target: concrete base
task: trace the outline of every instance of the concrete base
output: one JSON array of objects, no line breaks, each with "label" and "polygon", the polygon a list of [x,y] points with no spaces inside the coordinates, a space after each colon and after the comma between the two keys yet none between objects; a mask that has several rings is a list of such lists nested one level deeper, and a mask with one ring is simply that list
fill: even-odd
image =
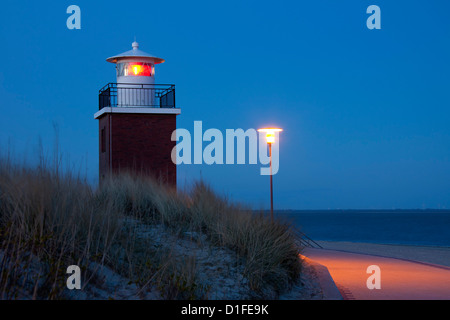
[{"label": "concrete base", "polygon": [[343,298],[335,283],[328,270],[325,266],[304,256],[300,255],[300,258],[310,265],[315,269],[322,291],[323,296],[323,300],[343,300]]}]

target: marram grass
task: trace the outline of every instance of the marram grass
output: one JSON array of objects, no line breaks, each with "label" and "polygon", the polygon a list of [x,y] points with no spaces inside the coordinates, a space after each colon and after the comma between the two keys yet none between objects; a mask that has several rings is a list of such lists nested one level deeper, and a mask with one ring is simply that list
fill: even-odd
[{"label": "marram grass", "polygon": [[181,262],[170,250],[152,247],[152,238],[142,236],[139,232],[140,225],[162,225],[167,232],[178,235],[188,232],[202,233],[213,246],[229,248],[234,251],[243,265],[249,288],[259,298],[274,297],[267,292],[283,293],[300,276],[301,263],[298,257],[299,248],[292,227],[279,221],[273,222],[262,214],[258,214],[217,194],[203,182],[198,182],[187,192],[177,192],[149,178],[130,174],[122,174],[111,177],[95,188],[77,175],[41,165],[35,168],[15,164],[10,160],[2,160],[0,164],[0,299],[66,299],[66,267],[75,264],[81,267],[83,288],[99,281],[100,266],[105,266],[126,278],[143,290],[158,288],[162,299],[205,299],[208,295],[208,286],[201,282],[195,260],[187,251]]}]

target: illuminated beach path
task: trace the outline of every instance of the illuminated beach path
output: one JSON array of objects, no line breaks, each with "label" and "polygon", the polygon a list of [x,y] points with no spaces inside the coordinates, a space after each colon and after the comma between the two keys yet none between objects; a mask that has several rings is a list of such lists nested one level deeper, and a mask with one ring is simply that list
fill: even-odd
[{"label": "illuminated beach path", "polygon": [[[341,293],[345,299],[368,300],[450,300],[450,268],[442,266],[402,259],[393,258],[332,250],[305,248],[303,253],[306,257],[327,267],[329,272]],[[367,273],[367,268],[372,265],[380,266],[380,277],[381,289],[369,289],[367,286],[367,280],[372,275]]]}]

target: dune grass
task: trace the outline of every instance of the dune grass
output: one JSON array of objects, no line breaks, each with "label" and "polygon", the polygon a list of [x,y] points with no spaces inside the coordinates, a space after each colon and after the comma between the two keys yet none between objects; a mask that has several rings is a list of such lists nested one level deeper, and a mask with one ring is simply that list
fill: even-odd
[{"label": "dune grass", "polygon": [[277,221],[273,222],[262,214],[257,214],[245,207],[218,195],[203,181],[195,183],[191,190],[183,192],[173,190],[148,177],[125,174],[110,177],[97,187],[93,187],[78,175],[44,164],[34,167],[16,164],[8,159],[0,161],[0,299],[67,299],[66,278],[66,268],[70,265],[81,266],[83,288],[99,281],[99,267],[105,266],[123,276],[143,290],[157,287],[163,299],[205,299],[209,288],[199,281],[194,258],[187,253],[183,261],[171,254],[170,250],[154,248],[151,237],[143,237],[139,230],[142,224],[160,226],[172,234],[181,236],[185,232],[197,232],[203,234],[213,246],[228,248],[236,252],[245,267],[244,275],[248,280],[249,289],[255,292],[256,297],[265,298],[267,289],[280,293],[299,277],[302,265],[298,257],[298,247],[292,227]]}]

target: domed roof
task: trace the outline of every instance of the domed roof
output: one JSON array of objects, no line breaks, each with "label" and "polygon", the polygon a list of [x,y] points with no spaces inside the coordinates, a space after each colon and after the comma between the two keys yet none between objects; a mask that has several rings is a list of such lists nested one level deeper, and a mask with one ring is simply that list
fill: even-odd
[{"label": "domed roof", "polygon": [[116,63],[117,63],[119,59],[126,58],[142,58],[150,61],[150,60],[155,64],[163,63],[165,60],[161,58],[156,57],[141,50],[139,50],[139,45],[135,40],[132,44],[133,49],[117,55],[106,59],[107,62]]}]

